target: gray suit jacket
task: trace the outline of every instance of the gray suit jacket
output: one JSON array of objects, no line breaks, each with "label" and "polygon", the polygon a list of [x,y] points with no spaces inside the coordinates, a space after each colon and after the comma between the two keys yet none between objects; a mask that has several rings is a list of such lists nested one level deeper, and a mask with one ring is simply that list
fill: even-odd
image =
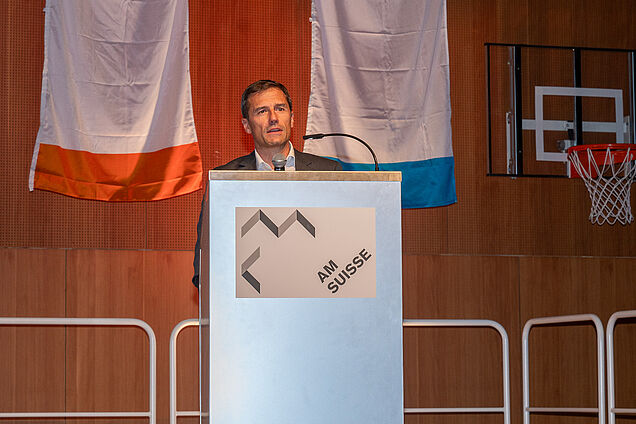
[{"label": "gray suit jacket", "polygon": [[[295,160],[295,168],[299,171],[342,171],[342,167],[339,162],[295,150],[294,152]],[[197,226],[197,240],[195,246],[194,259],[193,263],[194,269],[194,275],[192,279],[193,284],[198,288],[199,284],[200,239],[201,235],[203,214],[207,197],[207,178],[206,180],[206,187],[202,202],[201,209]],[[249,154],[235,159],[224,165],[215,168],[215,170],[256,170],[256,159],[254,151]]]},{"label": "gray suit jacket", "polygon": [[[294,151],[296,171],[341,171],[342,167],[340,163],[332,160],[310,154],[297,151]],[[256,160],[255,153],[251,152],[250,154],[237,158],[224,165],[214,168],[217,170],[256,170]]]}]

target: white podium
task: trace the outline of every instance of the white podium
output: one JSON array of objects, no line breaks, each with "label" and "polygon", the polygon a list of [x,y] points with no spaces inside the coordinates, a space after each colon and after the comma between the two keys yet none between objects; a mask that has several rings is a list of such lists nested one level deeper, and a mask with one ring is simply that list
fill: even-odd
[{"label": "white podium", "polygon": [[288,172],[210,171],[208,197],[203,224],[200,287],[200,318],[201,422],[215,424],[376,424],[403,424],[403,391],[400,172]]}]

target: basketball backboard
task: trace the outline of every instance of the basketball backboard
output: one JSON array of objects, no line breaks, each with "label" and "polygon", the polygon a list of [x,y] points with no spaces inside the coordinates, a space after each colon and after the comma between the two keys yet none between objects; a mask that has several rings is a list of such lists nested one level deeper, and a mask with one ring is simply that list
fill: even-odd
[{"label": "basketball backboard", "polygon": [[636,140],[634,122],[635,106],[634,83],[634,51],[567,47],[553,47],[486,43],[486,59],[488,106],[488,174],[519,177],[526,176],[542,177],[547,176],[564,177],[568,176],[567,151],[570,146],[585,144],[632,143]]}]

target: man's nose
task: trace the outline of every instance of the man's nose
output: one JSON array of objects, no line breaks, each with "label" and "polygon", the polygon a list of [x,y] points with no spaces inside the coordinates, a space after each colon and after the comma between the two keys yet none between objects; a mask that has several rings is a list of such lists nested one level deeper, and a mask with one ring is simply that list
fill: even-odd
[{"label": "man's nose", "polygon": [[276,123],[279,121],[278,117],[278,113],[275,111],[271,111],[269,117],[269,118],[270,123]]}]

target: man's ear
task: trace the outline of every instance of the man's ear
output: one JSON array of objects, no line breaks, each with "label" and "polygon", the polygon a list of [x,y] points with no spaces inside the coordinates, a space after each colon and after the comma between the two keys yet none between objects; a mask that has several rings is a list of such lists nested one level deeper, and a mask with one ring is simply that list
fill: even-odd
[{"label": "man's ear", "polygon": [[294,124],[294,114],[292,110],[291,115],[290,127],[293,128]]},{"label": "man's ear", "polygon": [[248,120],[244,118],[242,118],[242,122],[245,132],[249,134],[252,134],[252,131]]}]

